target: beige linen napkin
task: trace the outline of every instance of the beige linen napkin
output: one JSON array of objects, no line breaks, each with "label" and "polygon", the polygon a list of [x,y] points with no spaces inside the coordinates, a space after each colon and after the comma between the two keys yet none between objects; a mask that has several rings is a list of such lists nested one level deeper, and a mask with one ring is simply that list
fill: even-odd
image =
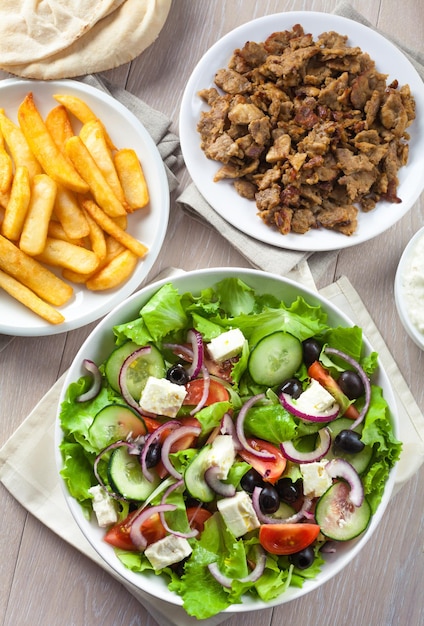
[{"label": "beige linen napkin", "polygon": [[[196,219],[214,228],[255,267],[277,274],[284,275],[302,261],[311,257],[312,253],[292,251],[278,248],[269,244],[263,243],[239,231],[217,213],[202,196],[192,182],[182,193],[177,200],[185,212]],[[342,1],[336,7],[333,13],[357,21],[373,29],[371,24],[347,2]],[[418,72],[424,80],[424,55],[403,46],[398,42],[382,33],[387,38],[391,40],[407,56]],[[328,265],[334,257],[335,252],[313,253],[313,259],[319,256],[321,264]]]}]

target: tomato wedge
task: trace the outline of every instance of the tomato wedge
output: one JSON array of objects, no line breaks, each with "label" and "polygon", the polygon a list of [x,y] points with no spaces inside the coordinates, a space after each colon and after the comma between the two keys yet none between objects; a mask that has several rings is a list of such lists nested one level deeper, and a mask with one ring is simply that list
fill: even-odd
[{"label": "tomato wedge", "polygon": [[321,364],[319,361],[315,361],[308,369],[308,375],[319,382],[335,399],[342,409],[347,406],[343,413],[344,416],[354,420],[358,417],[359,412],[353,404],[349,404],[349,400],[343,392],[337,382]]},{"label": "tomato wedge", "polygon": [[260,527],[259,534],[259,540],[263,548],[272,554],[281,555],[289,555],[300,551],[312,544],[317,537],[320,531],[319,525],[311,523],[295,523],[293,524],[264,524]]},{"label": "tomato wedge", "polygon": [[[183,403],[185,405],[192,405],[196,406],[199,402],[202,396],[204,385],[204,379],[194,379],[186,384],[187,393]],[[209,386],[209,393],[205,405],[208,406],[217,402],[228,401],[229,399],[229,393],[225,386],[217,381],[212,379]]]},{"label": "tomato wedge", "polygon": [[253,467],[262,477],[264,481],[272,483],[276,482],[281,476],[286,466],[287,461],[278,448],[272,443],[256,438],[247,438],[249,445],[254,449],[259,451],[264,450],[269,452],[275,457],[272,459],[268,459],[257,456],[248,450],[242,449],[238,451],[239,456]]},{"label": "tomato wedge", "polygon": [[[130,532],[136,511],[129,515],[121,522],[119,522],[110,528],[105,535],[104,540],[115,547],[125,550],[134,551],[140,551],[133,543],[130,536]],[[165,536],[166,532],[160,520],[159,514],[155,514],[143,522],[141,529],[143,534],[147,540],[148,545],[157,541]]]},{"label": "tomato wedge", "polygon": [[187,515],[189,523],[191,528],[199,530],[198,531],[200,535],[203,531],[205,522],[212,516],[211,512],[206,509],[202,507],[193,506],[187,508]]}]

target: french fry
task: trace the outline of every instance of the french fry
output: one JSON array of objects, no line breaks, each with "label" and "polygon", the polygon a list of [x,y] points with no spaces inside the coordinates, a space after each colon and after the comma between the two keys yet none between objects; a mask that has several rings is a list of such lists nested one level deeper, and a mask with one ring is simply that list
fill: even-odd
[{"label": "french fry", "polygon": [[81,238],[77,239],[70,239],[63,228],[60,222],[55,220],[51,219],[48,226],[48,237],[51,237],[55,239],[61,239],[70,243],[81,246],[84,245],[84,239]]},{"label": "french fry", "polygon": [[44,171],[57,183],[78,193],[87,193],[89,189],[87,184],[75,169],[64,156],[52,138],[35,104],[32,93],[29,92],[18,108],[18,120],[22,131],[32,152],[41,165]]},{"label": "french fry", "polygon": [[95,274],[120,253],[127,249],[111,236],[107,235],[105,238],[107,252],[106,257],[100,260],[98,268],[95,271],[88,274],[82,274],[65,268],[62,272],[63,278],[77,284],[85,284],[89,278]]},{"label": "french fry", "polygon": [[66,140],[73,136],[74,134],[73,128],[66,109],[63,105],[58,105],[49,111],[45,119],[46,127],[57,146],[65,154],[65,150],[64,148]]},{"label": "french fry", "polygon": [[7,204],[4,218],[1,229],[2,234],[9,239],[13,241],[17,241],[21,235],[22,230],[25,220],[30,202],[31,194],[31,185],[29,173],[26,166],[17,166],[12,185],[9,202]]},{"label": "french fry", "polygon": [[49,223],[52,213],[55,201],[57,189],[56,183],[47,174],[41,174],[33,178],[31,189],[31,195],[26,217],[23,226],[19,244],[20,249],[27,254],[31,256],[39,255],[43,251],[46,241]]},{"label": "french fry", "polygon": [[37,256],[37,260],[52,266],[57,267],[67,268],[80,273],[89,273],[94,271],[98,266],[99,260],[94,252],[85,248],[63,240],[47,237],[43,251]]},{"label": "french fry", "polygon": [[1,192],[0,193],[0,207],[4,209],[6,208],[9,202],[10,198],[10,192],[5,193]]},{"label": "french fry", "polygon": [[10,156],[8,152],[6,151],[4,142],[3,135],[0,128],[0,193],[7,193],[10,189],[12,183],[13,173],[13,164]]},{"label": "french fry", "polygon": [[149,201],[149,194],[148,189],[143,171],[137,155],[133,149],[120,149],[114,155],[114,162],[125,196],[127,202],[130,208],[130,212],[146,206]]},{"label": "french fry", "polygon": [[71,239],[79,239],[89,235],[90,229],[86,217],[81,208],[76,197],[72,191],[59,185],[57,191],[54,209],[56,215],[70,240]]},{"label": "french fry", "polygon": [[138,256],[134,254],[131,250],[127,249],[120,253],[101,269],[92,276],[86,283],[87,288],[93,291],[105,290],[115,288],[127,280],[134,270],[138,261]]},{"label": "french fry", "polygon": [[126,230],[127,228],[128,222],[127,215],[123,216],[120,216],[112,218],[115,223],[123,230]]},{"label": "french fry", "polygon": [[89,187],[98,205],[111,217],[113,217],[126,214],[126,210],[115,195],[113,191],[108,184],[99,168],[85,145],[79,136],[75,136],[66,141],[65,147],[67,155],[71,160],[75,168],[85,180]]},{"label": "french fry", "polygon": [[36,175],[42,173],[41,167],[31,150],[21,129],[12,122],[4,113],[0,111],[0,128],[6,144],[13,160],[15,167],[22,166],[27,167],[31,179]]},{"label": "french fry", "polygon": [[91,120],[83,125],[79,133],[80,137],[92,156],[110,187],[123,206],[127,211],[125,196],[116,170],[110,149],[106,140],[104,128],[102,124],[99,120]]},{"label": "french fry", "polygon": [[50,323],[55,324],[63,323],[65,320],[64,316],[58,311],[39,297],[27,287],[8,274],[0,270],[0,287],[15,299],[44,319]]},{"label": "french fry", "polygon": [[148,251],[147,247],[118,226],[100,207],[90,200],[83,201],[83,206],[104,231],[113,237],[137,256],[141,258],[145,256]]},{"label": "french fry", "polygon": [[13,243],[0,234],[0,269],[12,276],[22,283],[34,292],[41,298],[54,306],[61,306],[70,300],[73,294],[73,288],[67,283],[58,277],[51,271],[36,260],[26,254]]},{"label": "french fry", "polygon": [[[55,94],[53,97],[61,104],[83,124],[98,119],[87,103],[78,97],[68,94]],[[112,151],[116,149],[105,128],[105,136],[109,147]]]},{"label": "french fry", "polygon": [[100,261],[106,257],[107,253],[106,242],[104,232],[101,228],[89,213],[85,212],[85,214],[89,227],[90,231],[89,236],[92,251],[94,252]]}]

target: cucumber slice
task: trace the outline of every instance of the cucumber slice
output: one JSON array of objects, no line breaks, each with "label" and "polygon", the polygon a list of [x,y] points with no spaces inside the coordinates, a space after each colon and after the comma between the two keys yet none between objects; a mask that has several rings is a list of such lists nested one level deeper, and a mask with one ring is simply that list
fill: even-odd
[{"label": "cucumber slice", "polygon": [[371,508],[365,498],[360,507],[356,507],[349,501],[349,486],[343,482],[337,482],[330,487],[318,500],[315,511],[315,518],[320,527],[321,531],[327,538],[339,541],[347,541],[356,537],[366,530],[371,518]]},{"label": "cucumber slice", "polygon": [[126,498],[133,500],[140,501],[145,501],[159,484],[161,479],[152,471],[154,479],[151,483],[144,477],[138,456],[130,455],[126,446],[121,446],[112,452],[108,466],[108,474],[109,480],[113,489]]},{"label": "cucumber slice", "polygon": [[204,478],[205,471],[209,466],[208,460],[211,447],[211,443],[203,447],[187,467],[184,476],[185,485],[191,496],[203,502],[211,502],[215,497],[215,493],[207,484]]},{"label": "cucumber slice", "polygon": [[88,431],[89,440],[93,446],[100,451],[110,444],[117,441],[126,439],[131,434],[134,438],[146,434],[147,430],[146,426],[142,418],[129,407],[127,405],[111,404],[101,409],[96,415]]},{"label": "cucumber slice", "polygon": [[265,385],[269,387],[273,387],[292,377],[302,363],[302,344],[298,339],[289,333],[282,331],[277,331],[261,339],[252,351],[250,355],[248,366],[249,372],[253,380],[258,384]]},{"label": "cucumber slice", "polygon": [[[132,397],[139,401],[142,391],[149,376],[154,376],[158,378],[163,378],[166,373],[166,369],[164,360],[158,349],[152,346],[150,352],[142,355],[136,360],[128,370],[127,377],[127,384],[128,390]],[[119,380],[119,374],[125,359],[135,351],[141,347],[130,341],[115,349],[109,357],[105,365],[105,374],[108,381],[111,386],[116,392],[120,393]]]},{"label": "cucumber slice", "polygon": [[[341,458],[349,462],[354,467],[358,474],[363,473],[369,465],[373,454],[373,447],[366,445],[361,452],[353,453],[349,453],[339,449],[333,450],[332,446],[324,458],[331,460],[334,458]],[[339,432],[350,429],[352,425],[352,420],[347,418],[341,417],[327,424],[333,441]],[[353,430],[359,433],[362,432],[363,425],[361,424]]]}]

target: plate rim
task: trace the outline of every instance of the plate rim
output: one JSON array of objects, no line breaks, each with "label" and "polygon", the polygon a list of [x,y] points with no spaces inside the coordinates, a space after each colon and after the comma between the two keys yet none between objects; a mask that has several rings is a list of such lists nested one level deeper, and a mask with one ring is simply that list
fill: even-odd
[{"label": "plate rim", "polygon": [[[111,114],[119,114],[128,119],[128,123],[134,125],[148,148],[155,168],[155,173],[158,177],[160,219],[157,220],[155,240],[149,245],[148,253],[145,258],[139,261],[140,265],[125,283],[108,294],[104,292],[99,294],[102,301],[93,310],[70,321],[66,320],[66,305],[57,309],[65,314],[65,321],[57,325],[50,324],[28,310],[29,325],[16,326],[13,322],[6,323],[0,319],[0,334],[27,337],[38,337],[56,335],[83,327],[98,320],[112,310],[121,300],[125,299],[141,286],[154,264],[160,252],[166,235],[170,212],[170,190],[165,166],[157,146],[152,137],[144,125],[131,110],[109,93],[88,83],[71,79],[62,79],[47,81],[13,77],[0,80],[0,94],[10,88],[21,88],[28,87],[28,91],[33,89],[37,97],[36,89],[67,89],[72,90],[82,98],[87,95],[100,102],[105,106],[110,108]],[[77,297],[83,298],[84,289],[78,285],[72,285],[74,289],[73,299]],[[7,294],[1,293],[3,297],[12,298]],[[77,306],[82,307],[83,301]],[[11,299],[12,304],[17,304]]]},{"label": "plate rim", "polygon": [[[216,207],[217,197],[210,188],[212,181],[206,180],[206,194],[205,187],[200,192],[199,177],[196,173],[196,166],[201,154],[203,165],[209,161],[200,148],[200,138],[195,128],[199,117],[192,114],[190,103],[198,88],[205,88],[214,85],[207,72],[202,87],[196,84],[199,76],[211,62],[216,52],[236,37],[259,26],[263,27],[270,22],[269,33],[278,29],[272,25],[277,20],[284,20],[279,29],[290,28],[296,23],[302,23],[302,19],[311,22],[318,19],[320,24],[330,20],[332,26],[345,24],[349,28],[364,35],[372,35],[372,41],[376,47],[378,41],[389,48],[397,60],[406,66],[419,87],[414,95],[424,115],[424,84],[415,68],[404,52],[385,36],[370,26],[338,14],[315,11],[288,11],[261,16],[240,25],[229,31],[211,45],[197,62],[191,73],[182,96],[179,120],[179,131],[182,153],[189,173],[194,184],[215,213],[227,223],[243,234],[272,247],[302,252],[322,252],[342,249],[358,245],[384,233],[410,210],[423,190],[423,186],[417,180],[410,197],[408,208],[403,211],[396,205],[396,212],[392,203],[386,203],[386,211],[392,209],[392,218],[387,221],[387,214],[380,220],[382,227],[375,233],[360,233],[359,229],[350,237],[325,229],[310,231],[303,235],[291,234],[284,236],[268,227],[258,218],[251,217],[252,225],[247,229],[244,222],[234,224],[224,210]],[[415,137],[408,143],[413,145],[424,131],[424,121],[415,119],[412,125],[415,129]],[[243,203],[245,211],[251,206],[234,191],[234,195],[226,196],[225,201],[227,206],[233,198]],[[189,144],[189,138],[197,137],[198,146],[194,150]],[[226,51],[227,61],[237,45],[232,44]],[[317,241],[318,233],[324,233],[327,243],[322,243],[322,238]],[[405,175],[405,168],[401,168],[399,176]],[[217,64],[212,63],[213,71],[219,69]],[[220,181],[221,189],[223,184],[231,185],[226,181]],[[333,29],[323,24],[326,31]],[[384,209],[382,205],[373,210]],[[220,166],[215,163],[215,171]],[[366,53],[367,48],[361,44]],[[322,33],[323,29],[315,28]],[[349,39],[352,34],[346,33]],[[239,45],[244,43],[240,38]],[[198,104],[199,112],[202,105]],[[222,190],[219,195],[224,197]],[[203,110],[207,110],[203,104]],[[370,212],[364,216],[374,213]]]}]

